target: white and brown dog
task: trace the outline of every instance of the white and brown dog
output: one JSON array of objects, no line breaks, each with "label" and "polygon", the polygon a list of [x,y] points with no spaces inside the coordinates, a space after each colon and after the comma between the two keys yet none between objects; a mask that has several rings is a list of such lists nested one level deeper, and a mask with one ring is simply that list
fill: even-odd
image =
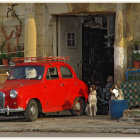
[{"label": "white and brown dog", "polygon": [[97,100],[96,93],[97,95],[96,90],[99,88],[95,85],[91,85],[89,89],[90,91],[88,98],[88,103],[86,107],[85,111],[87,115],[94,116],[92,115],[96,116],[97,110]]}]

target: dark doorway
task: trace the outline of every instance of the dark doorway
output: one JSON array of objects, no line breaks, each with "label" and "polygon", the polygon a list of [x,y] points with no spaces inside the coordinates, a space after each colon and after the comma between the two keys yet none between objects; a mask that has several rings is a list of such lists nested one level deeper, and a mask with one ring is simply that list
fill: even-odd
[{"label": "dark doorway", "polygon": [[111,75],[114,76],[114,50],[113,46],[114,42],[115,20],[115,15],[91,15],[84,17],[84,20],[82,24],[82,63],[83,61],[82,70],[82,79],[88,84],[98,83],[99,84],[102,86],[104,86],[105,85],[107,76]]}]

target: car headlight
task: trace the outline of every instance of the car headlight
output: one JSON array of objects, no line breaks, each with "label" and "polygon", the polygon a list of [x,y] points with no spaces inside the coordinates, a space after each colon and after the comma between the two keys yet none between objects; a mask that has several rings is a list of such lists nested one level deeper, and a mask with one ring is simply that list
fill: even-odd
[{"label": "car headlight", "polygon": [[10,93],[10,97],[14,99],[15,98],[17,97],[18,93],[16,90],[11,90]]}]

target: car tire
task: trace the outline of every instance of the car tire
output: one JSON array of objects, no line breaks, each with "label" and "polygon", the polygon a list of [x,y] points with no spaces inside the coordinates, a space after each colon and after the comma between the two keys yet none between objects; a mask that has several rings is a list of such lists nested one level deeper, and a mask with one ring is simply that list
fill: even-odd
[{"label": "car tire", "polygon": [[83,99],[79,97],[77,97],[77,99],[76,97],[74,101],[73,108],[69,111],[71,111],[72,115],[77,116],[79,116],[84,115],[85,111],[85,104]]},{"label": "car tire", "polygon": [[38,117],[38,107],[36,102],[33,98],[32,100],[30,100],[26,108],[25,112],[25,116],[26,120],[31,122],[36,120]]}]

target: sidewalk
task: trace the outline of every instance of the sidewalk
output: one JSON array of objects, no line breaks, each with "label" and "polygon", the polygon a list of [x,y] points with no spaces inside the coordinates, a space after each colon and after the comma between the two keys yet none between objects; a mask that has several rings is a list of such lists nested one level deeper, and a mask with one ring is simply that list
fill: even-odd
[{"label": "sidewalk", "polygon": [[97,115],[96,117],[84,116],[79,116],[63,115],[59,114],[61,115],[52,114],[54,115],[46,115],[45,117],[41,118],[34,122],[27,122],[23,119],[11,119],[5,120],[1,118],[0,119],[0,132],[64,132],[62,133],[69,132],[77,132],[96,133],[113,133],[132,134],[140,134],[140,122],[129,121],[115,120],[111,119],[109,116]]}]

